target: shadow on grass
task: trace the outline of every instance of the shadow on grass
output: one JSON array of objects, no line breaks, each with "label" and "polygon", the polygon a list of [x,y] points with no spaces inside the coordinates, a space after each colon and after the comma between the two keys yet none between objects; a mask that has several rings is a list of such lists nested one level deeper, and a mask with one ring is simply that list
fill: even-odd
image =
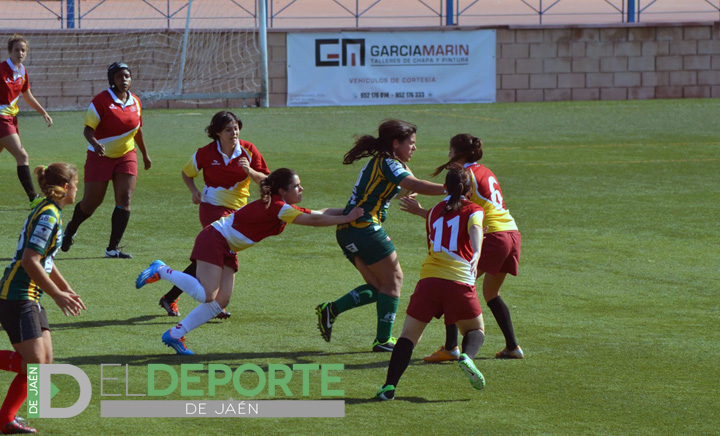
[{"label": "shadow on grass", "polygon": [[[78,366],[83,365],[117,364],[127,365],[168,364],[166,365],[222,363],[229,364],[233,366],[243,363],[253,363],[267,370],[267,364],[259,364],[268,359],[283,359],[288,364],[318,363],[317,358],[324,356],[336,356],[362,354],[368,354],[364,352],[356,352],[328,353],[322,351],[268,352],[253,352],[211,353],[185,356],[174,354],[172,350],[164,354],[127,355],[114,355],[110,354],[90,356],[80,356],[61,358],[56,358],[57,363],[66,363]],[[365,369],[363,365],[347,365],[344,369]],[[383,366],[387,366],[387,361],[377,362]],[[368,366],[369,369],[376,366]]]},{"label": "shadow on grass", "polygon": [[[400,397],[396,396],[394,400],[396,402],[401,401],[418,404],[444,403],[463,402],[468,402],[472,400],[466,399],[440,400],[429,400],[425,398],[421,397],[406,397],[402,396]],[[345,398],[345,404],[350,406],[354,405],[378,403],[382,401],[376,398]]]},{"label": "shadow on grass", "polygon": [[123,327],[135,325],[169,325],[169,322],[146,322],[158,318],[168,318],[167,316],[158,314],[159,315],[146,315],[128,319],[126,320],[102,320],[82,321],[63,323],[51,323],[51,330],[61,330],[85,328],[92,328],[114,326],[123,326]]}]

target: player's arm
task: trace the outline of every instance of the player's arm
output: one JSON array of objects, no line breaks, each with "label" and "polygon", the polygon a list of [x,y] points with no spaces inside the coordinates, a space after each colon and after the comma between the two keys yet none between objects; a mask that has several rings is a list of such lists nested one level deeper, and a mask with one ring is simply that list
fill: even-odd
[{"label": "player's arm", "polygon": [[411,175],[407,175],[399,184],[400,187],[411,192],[427,195],[442,195],[446,193],[443,185],[425,180],[418,179]]},{"label": "player's arm", "polygon": [[26,248],[23,252],[23,256],[21,262],[23,268],[34,282],[48,295],[50,296],[61,309],[66,316],[71,315],[79,315],[82,309],[86,309],[85,305],[77,294],[60,289],[57,285],[46,272],[40,262],[42,258],[41,254],[30,248]]},{"label": "player's arm", "polygon": [[64,277],[60,272],[56,265],[53,265],[53,268],[49,276],[51,280],[59,289],[63,290],[72,294],[77,294],[71,287],[68,282],[64,278]]},{"label": "player's arm", "polygon": [[477,270],[478,262],[480,258],[483,238],[483,230],[481,225],[476,224],[471,226],[469,230],[470,241],[473,252],[473,255],[470,261],[471,267],[471,273],[476,276],[477,274]]},{"label": "player's arm", "polygon": [[[356,207],[347,215],[338,214],[338,215],[324,213],[321,211],[312,211],[312,213],[304,213],[298,216],[294,219],[293,223],[308,226],[328,226],[344,224],[354,221],[364,215],[364,211],[361,207]],[[334,212],[341,209],[325,209],[326,213],[329,210]]]},{"label": "player's arm", "polygon": [[344,210],[343,208],[325,208],[327,209],[313,210],[310,212],[313,214],[322,214],[332,216],[341,216]]},{"label": "player's arm", "polygon": [[28,104],[30,106],[35,110],[42,115],[49,128],[53,125],[53,120],[47,112],[37,100],[34,96],[29,87],[25,92],[21,93]]},{"label": "player's arm", "polygon": [[265,174],[252,168],[248,159],[244,157],[240,159],[239,158],[238,163],[253,181],[259,185],[267,176],[267,174]]},{"label": "player's arm", "polygon": [[143,156],[144,168],[146,170],[150,169],[152,164],[151,160],[149,156],[145,145],[143,136],[142,127],[139,127],[135,136],[135,141]]},{"label": "player's arm", "polygon": [[181,171],[181,175],[184,182],[188,188],[192,196],[192,202],[199,205],[202,200],[202,194],[197,188],[194,181],[194,178],[190,177],[183,171]]},{"label": "player's arm", "polygon": [[97,154],[104,157],[105,151],[104,145],[99,142],[95,137],[95,130],[91,127],[86,125],[83,132],[84,136],[88,142],[94,149]]},{"label": "player's arm", "polygon": [[413,197],[408,196],[400,198],[400,209],[406,212],[419,216],[426,219],[429,211],[423,208],[421,204]]}]

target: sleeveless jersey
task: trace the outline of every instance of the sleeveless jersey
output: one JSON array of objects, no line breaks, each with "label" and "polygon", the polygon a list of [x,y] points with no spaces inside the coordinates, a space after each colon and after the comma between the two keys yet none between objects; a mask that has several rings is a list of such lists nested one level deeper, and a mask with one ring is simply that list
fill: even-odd
[{"label": "sleeveless jersey", "polygon": [[19,239],[16,251],[9,266],[5,269],[0,286],[0,299],[11,300],[29,300],[39,302],[43,292],[34,282],[22,267],[22,259],[25,248],[29,248],[41,254],[41,263],[48,274],[52,271],[54,263],[54,257],[62,243],[62,225],[60,209],[55,203],[46,198],[30,213],[23,226]]},{"label": "sleeveless jersey", "polygon": [[473,253],[469,233],[470,228],[474,225],[482,226],[484,215],[483,208],[478,205],[466,200],[460,211],[443,214],[443,210],[449,198],[448,196],[429,211],[426,222],[428,253],[421,267],[420,279],[429,278],[438,278],[467,284],[474,285],[476,278],[471,272],[470,261]]},{"label": "sleeveless jersey", "polygon": [[396,159],[375,156],[365,164],[361,171],[354,186],[352,194],[342,214],[347,215],[354,207],[359,206],[365,211],[364,215],[349,225],[362,229],[371,225],[381,226],[385,220],[390,201],[400,190],[399,185],[403,179],[412,174],[403,163]]},{"label": "sleeveless jersey", "polygon": [[484,209],[485,215],[485,219],[483,225],[488,227],[487,233],[492,233],[500,231],[507,231],[518,230],[515,222],[509,211],[505,206],[504,199],[500,186],[494,174],[488,168],[481,164],[475,162],[465,164],[465,168],[469,170],[473,180],[472,189],[469,199],[474,203],[479,205]]}]

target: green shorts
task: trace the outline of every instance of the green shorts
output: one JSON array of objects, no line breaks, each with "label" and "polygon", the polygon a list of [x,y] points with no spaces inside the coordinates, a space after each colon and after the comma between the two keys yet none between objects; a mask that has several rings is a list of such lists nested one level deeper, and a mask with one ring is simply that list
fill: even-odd
[{"label": "green shorts", "polygon": [[361,258],[366,265],[371,265],[378,262],[391,254],[396,250],[391,240],[382,227],[374,226],[370,226],[363,228],[356,228],[348,225],[338,226],[336,233],[336,238],[338,243],[342,249],[345,256],[354,264],[355,255]]}]

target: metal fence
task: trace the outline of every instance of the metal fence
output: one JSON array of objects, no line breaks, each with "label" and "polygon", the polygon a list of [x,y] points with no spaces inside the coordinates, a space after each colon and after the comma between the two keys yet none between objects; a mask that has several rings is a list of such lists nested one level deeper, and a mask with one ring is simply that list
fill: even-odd
[{"label": "metal fence", "polygon": [[[288,0],[266,0],[268,7],[268,27],[281,29],[315,28],[395,27],[446,26],[588,24],[613,24],[629,22],[712,21],[720,20],[720,0]],[[142,0],[139,7],[130,8],[121,0],[0,0],[0,29],[44,30],[55,29],[164,28],[179,28],[184,26],[188,0]],[[207,20],[197,22],[206,27],[257,27],[258,0],[215,0],[216,7],[224,13],[220,20],[216,13],[208,15]]]}]

